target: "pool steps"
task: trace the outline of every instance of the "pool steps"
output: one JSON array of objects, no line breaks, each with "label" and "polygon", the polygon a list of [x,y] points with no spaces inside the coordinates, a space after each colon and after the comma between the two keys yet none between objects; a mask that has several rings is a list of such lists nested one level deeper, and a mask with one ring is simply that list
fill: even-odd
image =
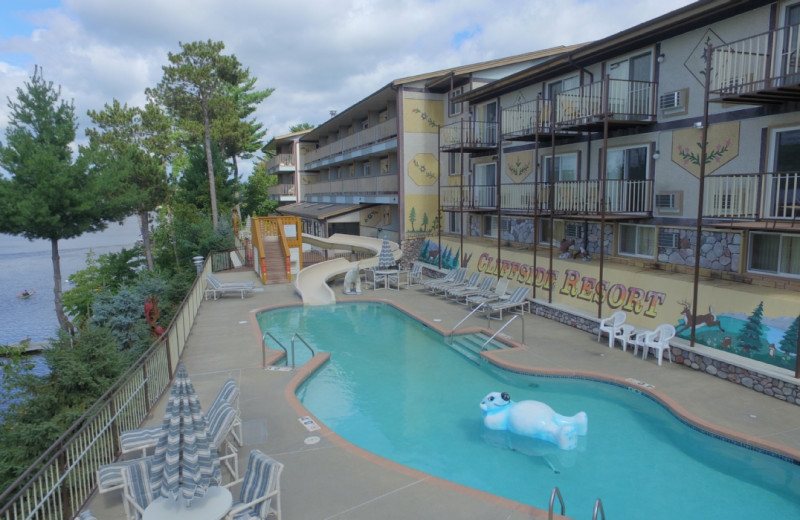
[{"label": "pool steps", "polygon": [[483,333],[471,333],[453,336],[451,343],[446,343],[448,346],[474,363],[479,365],[481,361],[480,351],[484,350],[496,350],[508,347],[503,343],[495,340],[491,341],[484,346],[489,336]]}]

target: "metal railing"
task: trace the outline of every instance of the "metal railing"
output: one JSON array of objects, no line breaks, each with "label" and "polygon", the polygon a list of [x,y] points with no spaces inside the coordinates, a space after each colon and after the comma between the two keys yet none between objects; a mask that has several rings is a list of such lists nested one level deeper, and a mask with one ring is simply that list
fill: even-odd
[{"label": "metal railing", "polygon": [[[497,336],[515,320],[521,317],[520,315],[516,315],[511,318],[490,337],[487,341],[482,344],[481,351],[486,350],[486,346]],[[525,341],[525,321],[524,319],[521,321],[522,325],[522,336],[521,341],[524,345]],[[491,323],[491,320],[488,321]]]},{"label": "metal railing", "polygon": [[603,507],[601,499],[597,497],[594,507],[592,518],[592,520],[597,520],[599,512],[599,518],[605,520],[605,516]]},{"label": "metal railing", "polygon": [[553,516],[554,502],[557,497],[561,507],[561,511],[560,515],[563,516],[565,515],[565,506],[563,498],[558,487],[556,486],[552,490],[549,502],[548,515],[548,520],[552,520]]},{"label": "metal railing", "polygon": [[[316,162],[325,160],[335,162],[340,160],[340,156],[347,152],[360,149],[386,140],[398,136],[398,122],[397,118],[392,118],[381,123],[321,146],[314,150],[309,151],[304,157],[304,162],[306,169],[312,169],[318,167]],[[342,156],[341,160],[345,160]]]},{"label": "metal railing", "polygon": [[168,388],[204,295],[205,276],[211,272],[211,261],[206,261],[202,269],[166,330],[130,368],[62,435],[12,484],[0,496],[0,520],[59,520],[72,518],[89,497],[96,485],[96,471],[100,466],[114,461],[119,452],[118,432],[139,427],[151,411],[153,406]]},{"label": "metal railing", "polygon": [[288,367],[288,359],[289,355],[288,351],[284,345],[268,331],[265,331],[262,335],[262,369],[267,369],[266,357],[267,343],[266,338],[269,337],[284,351],[284,357]]},{"label": "metal railing", "polygon": [[315,355],[315,350],[296,332],[291,339],[291,355],[292,353],[291,367],[295,368],[296,364],[295,347],[295,340],[298,339],[303,343],[310,352],[312,357]]},{"label": "metal railing", "polygon": [[465,317],[460,320],[451,330],[448,335],[448,343],[452,345],[452,339],[456,329],[461,325],[468,319],[476,312],[484,306],[485,302],[482,302],[468,313]]},{"label": "metal railing", "polygon": [[703,216],[715,218],[725,218],[749,220],[758,219],[792,220],[800,218],[800,172],[711,175],[705,178]]},{"label": "metal railing", "polygon": [[440,137],[440,148],[446,150],[452,150],[462,148],[473,149],[478,148],[487,149],[496,148],[498,144],[498,122],[463,120],[458,122],[453,123],[440,127],[439,133]]},{"label": "metal railing", "polygon": [[561,92],[557,96],[555,122],[556,126],[568,127],[601,120],[606,117],[606,101],[608,116],[613,121],[656,122],[656,82],[646,81],[607,79],[607,94],[604,81],[598,81]]}]

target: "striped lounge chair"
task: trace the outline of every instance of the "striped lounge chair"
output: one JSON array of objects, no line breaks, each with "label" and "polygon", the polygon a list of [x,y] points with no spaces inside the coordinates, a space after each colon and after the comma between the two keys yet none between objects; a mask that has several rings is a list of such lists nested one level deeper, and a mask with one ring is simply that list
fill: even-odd
[{"label": "striped lounge chair", "polygon": [[509,299],[502,299],[489,303],[485,307],[485,313],[487,317],[491,317],[495,313],[499,312],[499,318],[502,319],[503,311],[505,310],[510,312],[514,309],[520,309],[521,311],[530,310],[529,302],[527,298],[531,290],[531,287],[521,286],[516,288],[508,298]]},{"label": "striped lounge chair", "polygon": [[[280,475],[284,465],[257,450],[251,450],[245,475],[241,482],[242,484],[239,497],[225,517],[225,520],[264,520],[273,512],[278,520],[281,518],[280,495]],[[239,483],[237,481],[228,486]]]}]

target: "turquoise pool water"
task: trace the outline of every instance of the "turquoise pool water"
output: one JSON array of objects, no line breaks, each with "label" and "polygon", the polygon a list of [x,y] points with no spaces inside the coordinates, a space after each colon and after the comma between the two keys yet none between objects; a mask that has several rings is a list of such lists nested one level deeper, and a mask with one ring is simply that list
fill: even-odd
[{"label": "turquoise pool water", "polygon": [[[629,388],[592,380],[522,375],[496,369],[478,367],[445,345],[441,335],[386,304],[360,303],[323,307],[294,307],[260,313],[259,324],[287,345],[293,332],[299,332],[315,349],[331,353],[331,359],[299,389],[298,396],[310,412],[348,441],[381,456],[432,475],[547,510],[551,489],[558,485],[572,518],[589,518],[596,498],[601,497],[607,518],[666,520],[708,519],[800,518],[800,465],[714,438],[685,424],[653,399]],[[589,419],[588,434],[574,451],[562,451],[545,442],[488,433],[482,424],[479,402],[489,391],[508,391],[516,402],[527,399],[542,400],[564,416],[585,410]]]}]

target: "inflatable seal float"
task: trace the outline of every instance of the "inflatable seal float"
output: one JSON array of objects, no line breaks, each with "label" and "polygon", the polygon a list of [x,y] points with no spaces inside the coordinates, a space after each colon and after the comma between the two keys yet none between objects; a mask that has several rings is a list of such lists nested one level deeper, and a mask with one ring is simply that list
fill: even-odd
[{"label": "inflatable seal float", "polygon": [[479,403],[483,414],[484,425],[491,430],[506,430],[515,434],[539,439],[553,443],[563,450],[571,450],[576,448],[578,441],[577,437],[587,435],[588,419],[585,412],[580,412],[571,417],[559,415],[554,410],[544,403],[537,401],[529,400],[517,402],[511,401],[508,393],[491,392]]}]

